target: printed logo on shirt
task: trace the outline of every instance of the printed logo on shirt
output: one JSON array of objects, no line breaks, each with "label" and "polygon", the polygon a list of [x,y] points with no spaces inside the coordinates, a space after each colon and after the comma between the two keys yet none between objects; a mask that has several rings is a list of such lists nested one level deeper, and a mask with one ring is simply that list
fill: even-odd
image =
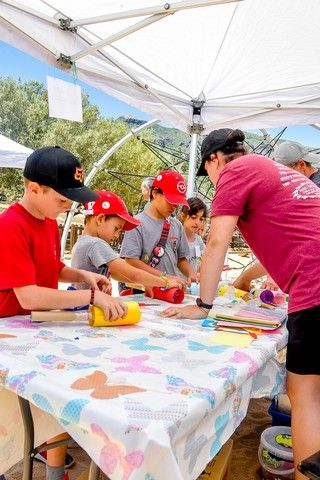
[{"label": "printed logo on shirt", "polygon": [[275,162],[274,161],[274,166],[278,169],[279,177],[283,187],[286,188],[294,186],[294,184],[297,184],[292,193],[293,198],[299,199],[320,198],[320,188],[311,181],[298,172]]}]

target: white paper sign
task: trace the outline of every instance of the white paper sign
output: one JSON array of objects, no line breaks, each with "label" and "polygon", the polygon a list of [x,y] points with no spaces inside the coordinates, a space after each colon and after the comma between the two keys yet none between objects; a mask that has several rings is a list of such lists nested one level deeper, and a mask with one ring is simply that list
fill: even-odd
[{"label": "white paper sign", "polygon": [[82,109],[81,86],[58,79],[47,75],[48,102],[49,104],[49,117],[61,118],[74,121],[83,122]]}]

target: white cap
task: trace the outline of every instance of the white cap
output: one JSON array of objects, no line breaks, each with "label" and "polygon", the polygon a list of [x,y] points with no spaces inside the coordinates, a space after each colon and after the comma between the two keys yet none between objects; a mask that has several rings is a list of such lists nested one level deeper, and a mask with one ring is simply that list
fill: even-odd
[{"label": "white cap", "polygon": [[299,160],[303,160],[313,165],[318,166],[320,165],[320,154],[317,154],[309,152],[308,149],[301,144],[297,142],[291,141],[285,141],[279,145],[275,148],[272,154],[273,159],[277,162],[283,165],[288,165],[293,164],[299,161]]}]

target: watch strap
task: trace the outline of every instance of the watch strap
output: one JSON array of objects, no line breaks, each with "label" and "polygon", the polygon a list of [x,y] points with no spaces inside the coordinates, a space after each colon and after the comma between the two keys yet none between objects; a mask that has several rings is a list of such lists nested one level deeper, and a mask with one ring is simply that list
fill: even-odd
[{"label": "watch strap", "polygon": [[199,296],[196,300],[196,302],[197,306],[204,309],[211,310],[213,306],[213,304],[208,304],[202,301],[200,297]]}]

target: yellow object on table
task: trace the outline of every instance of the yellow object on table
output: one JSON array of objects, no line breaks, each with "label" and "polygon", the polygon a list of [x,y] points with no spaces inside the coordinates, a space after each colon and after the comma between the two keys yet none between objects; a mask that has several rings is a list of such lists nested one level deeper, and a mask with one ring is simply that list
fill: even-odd
[{"label": "yellow object on table", "polygon": [[140,307],[138,303],[133,301],[123,302],[128,306],[128,311],[124,318],[122,317],[115,320],[107,320],[105,319],[103,310],[99,307],[95,306],[91,306],[90,309],[89,322],[90,326],[97,327],[113,326],[128,325],[135,324],[139,322],[141,317],[141,312]]},{"label": "yellow object on table", "polygon": [[231,285],[226,284],[219,287],[217,292],[218,296],[222,296],[228,293],[232,293],[235,297],[240,298],[241,298],[246,301],[250,300],[251,298],[256,297],[256,294],[249,294],[251,293],[234,287]]},{"label": "yellow object on table", "polygon": [[244,331],[243,333],[233,332],[224,332],[216,331],[209,339],[209,344],[217,344],[222,345],[231,346],[235,348],[245,348],[249,346],[252,342],[254,340],[252,336]]}]

